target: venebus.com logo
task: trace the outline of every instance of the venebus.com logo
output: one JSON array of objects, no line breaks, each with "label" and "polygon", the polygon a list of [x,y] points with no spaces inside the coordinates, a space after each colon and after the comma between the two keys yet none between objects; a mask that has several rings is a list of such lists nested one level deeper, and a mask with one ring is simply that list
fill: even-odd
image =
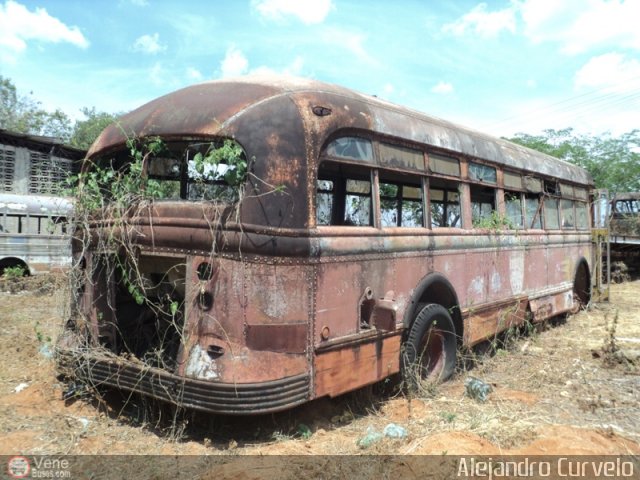
[{"label": "venebus.com logo", "polygon": [[71,478],[70,463],[68,459],[58,459],[46,457],[33,457],[31,461],[26,456],[15,456],[8,459],[7,470],[10,478],[22,479],[23,478]]}]

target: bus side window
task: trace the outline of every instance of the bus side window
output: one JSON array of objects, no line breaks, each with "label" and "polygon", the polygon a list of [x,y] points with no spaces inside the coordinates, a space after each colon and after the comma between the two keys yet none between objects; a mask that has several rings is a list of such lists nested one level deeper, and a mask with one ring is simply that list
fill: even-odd
[{"label": "bus side window", "polygon": [[540,200],[538,195],[534,194],[525,194],[525,205],[526,225],[528,229],[542,229],[541,214],[541,205]]},{"label": "bus side window", "polygon": [[422,205],[422,188],[418,186],[402,185],[402,205],[401,226],[410,227],[422,227],[424,223],[423,219],[424,215]]},{"label": "bus side window", "polygon": [[21,233],[28,234],[36,235],[40,233],[39,228],[40,218],[35,216],[27,216],[22,218],[23,220]]},{"label": "bus side window", "polygon": [[583,230],[589,229],[589,210],[587,204],[583,202],[576,202],[576,224],[578,229]]},{"label": "bus side window", "polygon": [[4,233],[20,233],[20,217],[16,215],[6,215],[5,219],[4,228]]},{"label": "bus side window", "polygon": [[423,227],[422,189],[418,186],[389,183],[381,181],[380,186],[381,223],[383,227]]},{"label": "bus side window", "polygon": [[358,226],[373,226],[372,203],[371,197],[372,189],[369,169],[350,169],[344,173],[342,166],[328,161],[319,173],[316,189],[316,222],[317,226],[335,225]]},{"label": "bus side window", "polygon": [[522,205],[522,195],[518,192],[511,192],[505,191],[504,198],[505,196],[505,202],[506,216],[512,228],[519,229],[524,228],[524,221]]},{"label": "bus side window", "polygon": [[431,224],[432,228],[445,227],[450,227],[461,228],[461,219],[460,198],[457,186],[453,189],[453,183],[450,188],[447,184],[446,188],[433,187],[429,189],[431,212]]},{"label": "bus side window", "polygon": [[557,198],[549,197],[544,198],[544,228],[548,230],[560,229],[559,216],[559,202]]},{"label": "bus side window", "polygon": [[561,222],[562,229],[574,229],[575,226],[574,204],[573,200],[562,199],[560,202]]},{"label": "bus side window", "polygon": [[494,210],[495,212],[495,189],[490,187],[471,185],[470,190],[472,217],[472,224],[475,226],[482,224],[483,219],[490,218]]},{"label": "bus side window", "polygon": [[371,182],[367,180],[346,179],[346,191],[344,207],[344,225],[363,226],[368,226],[372,225],[371,197]]}]

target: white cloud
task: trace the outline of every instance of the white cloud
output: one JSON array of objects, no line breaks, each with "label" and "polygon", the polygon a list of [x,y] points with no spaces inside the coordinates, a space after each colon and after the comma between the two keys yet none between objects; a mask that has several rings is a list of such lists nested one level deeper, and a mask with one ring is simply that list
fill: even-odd
[{"label": "white cloud", "polygon": [[292,63],[288,65],[281,69],[275,69],[271,67],[265,66],[260,66],[256,68],[250,70],[249,74],[275,74],[280,75],[299,76],[302,72],[304,64],[304,60],[302,56],[297,56]]},{"label": "white cloud", "polygon": [[220,69],[221,73],[220,77],[225,78],[239,76],[248,74],[251,75],[284,75],[297,76],[302,73],[304,65],[304,58],[300,56],[295,57],[291,63],[281,68],[274,68],[270,66],[263,65],[253,68],[249,68],[249,62],[244,53],[235,46],[231,45],[227,50],[225,57],[221,63]]},{"label": "white cloud", "polygon": [[27,49],[27,42],[32,40],[55,43],[66,42],[81,48],[87,48],[90,44],[77,26],[69,27],[58,19],[49,15],[45,8],[36,8],[33,12],[28,10],[25,6],[12,0],[7,0],[4,5],[0,4],[0,48],[7,51],[11,54],[17,54]]},{"label": "white cloud", "polygon": [[525,25],[525,34],[535,42],[556,41],[561,43],[563,52],[570,54],[582,53],[598,45],[613,45],[627,48],[640,49],[640,30],[637,26],[637,21],[640,16],[640,3],[636,0],[583,0],[555,1],[524,0],[518,6]]},{"label": "white cloud", "polygon": [[517,28],[517,19],[521,22],[523,34],[534,43],[550,42],[559,43],[563,52],[569,54],[578,54],[598,46],[613,46],[625,48],[640,49],[640,30],[637,26],[637,22],[640,17],[640,0],[511,0],[510,6],[504,9],[491,12],[487,10],[487,3],[481,3],[457,20],[442,27],[443,32],[460,36],[469,33],[485,37],[494,36],[505,30],[515,33]]},{"label": "white cloud", "polygon": [[258,12],[260,16],[268,20],[282,21],[291,16],[296,17],[305,24],[313,24],[322,23],[329,13],[334,8],[331,0],[252,0],[251,4],[252,8]]},{"label": "white cloud", "polygon": [[159,42],[159,35],[157,32],[152,35],[147,34],[143,35],[136,39],[133,45],[133,50],[148,54],[156,54],[162,51],[166,50],[167,47]]},{"label": "white cloud", "polygon": [[383,87],[383,91],[385,95],[389,95],[393,93],[395,90],[394,86],[392,84],[388,83],[386,83]]},{"label": "white cloud", "polygon": [[149,77],[153,84],[159,86],[165,85],[167,82],[167,75],[164,68],[160,62],[156,62],[153,66],[149,72]]},{"label": "white cloud", "polygon": [[249,64],[248,60],[242,51],[232,45],[227,50],[225,57],[221,63],[221,76],[224,78],[238,76],[246,74],[248,72]]},{"label": "white cloud", "polygon": [[198,69],[192,67],[188,67],[186,71],[186,76],[188,80],[193,81],[199,81],[203,80],[204,76],[203,75]]},{"label": "white cloud", "polygon": [[487,12],[487,3],[480,3],[469,12],[457,20],[442,27],[443,32],[460,36],[470,31],[483,37],[494,37],[505,29],[515,34],[516,26],[516,13],[513,7],[493,12]]},{"label": "white cloud", "polygon": [[580,88],[584,87],[591,88],[597,88],[610,93],[623,93],[632,91],[637,92],[640,87],[640,61],[633,59],[626,59],[624,55],[617,53],[607,53],[590,59],[575,75],[575,87]]},{"label": "white cloud", "polygon": [[452,84],[447,82],[439,81],[436,85],[432,87],[430,91],[434,93],[441,94],[448,94],[453,92],[454,88]]},{"label": "white cloud", "polygon": [[378,64],[377,60],[368,53],[364,47],[364,43],[367,38],[366,35],[357,32],[353,32],[337,28],[332,27],[323,29],[321,36],[321,41],[326,45],[346,50],[350,52],[361,61],[371,64]]}]

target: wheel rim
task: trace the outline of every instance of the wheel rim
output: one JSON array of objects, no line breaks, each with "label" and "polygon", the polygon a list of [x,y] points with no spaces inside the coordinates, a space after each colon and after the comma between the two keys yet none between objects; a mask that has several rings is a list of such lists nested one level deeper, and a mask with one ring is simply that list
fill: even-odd
[{"label": "wheel rim", "polygon": [[432,327],[428,329],[422,339],[421,344],[423,346],[420,357],[421,375],[423,379],[438,379],[443,369],[445,362],[445,333],[441,330]]}]

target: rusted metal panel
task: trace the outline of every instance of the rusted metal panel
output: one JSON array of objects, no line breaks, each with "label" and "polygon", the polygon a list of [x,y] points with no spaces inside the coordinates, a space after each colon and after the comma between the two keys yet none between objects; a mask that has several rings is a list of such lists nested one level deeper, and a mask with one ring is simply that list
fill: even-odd
[{"label": "rusted metal panel", "polygon": [[300,266],[247,264],[245,270],[247,290],[245,315],[247,323],[251,325],[263,325],[307,322],[311,306],[308,303],[306,267]]},{"label": "rusted metal panel", "polygon": [[[187,349],[181,363],[181,368],[176,371],[177,374],[196,379],[229,384],[238,383],[245,383],[266,382],[276,379],[308,373],[308,367],[306,355],[302,354],[286,354],[279,351],[253,350],[249,349],[246,341],[234,342],[227,340],[202,336]],[[219,348],[214,347],[222,347],[222,355]]]},{"label": "rusted metal panel", "polygon": [[464,344],[470,346],[495,336],[500,332],[512,327],[522,325],[526,319],[526,308],[528,301],[527,297],[520,297],[492,304],[474,307],[471,307],[462,313],[465,317]]},{"label": "rusted metal panel", "polygon": [[401,339],[399,335],[384,338],[380,337],[374,341],[343,349],[338,349],[317,354],[314,365],[315,369],[315,396],[319,397],[327,395],[334,396],[379,381],[399,371]]},{"label": "rusted metal panel", "polygon": [[289,353],[304,353],[307,349],[307,340],[308,324],[306,323],[291,324],[247,325],[246,339],[247,347],[253,350]]}]

